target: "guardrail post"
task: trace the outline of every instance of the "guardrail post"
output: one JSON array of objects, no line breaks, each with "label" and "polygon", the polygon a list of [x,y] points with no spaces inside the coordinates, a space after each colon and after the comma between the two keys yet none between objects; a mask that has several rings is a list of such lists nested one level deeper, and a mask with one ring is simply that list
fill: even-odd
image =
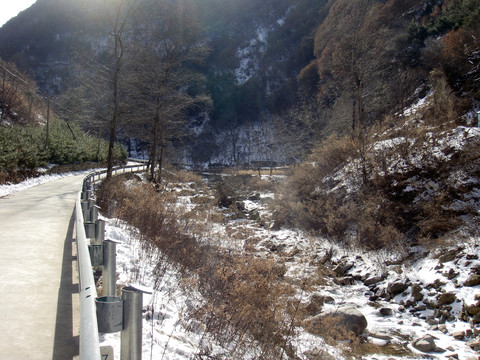
[{"label": "guardrail post", "polygon": [[89,199],[89,197],[90,199],[92,195],[92,191],[91,188],[87,187],[82,191],[82,197],[81,199],[85,201]]},{"label": "guardrail post", "polygon": [[122,330],[123,324],[123,301],[121,297],[109,296],[103,296],[95,299],[96,307],[96,312],[99,332],[104,333],[112,333],[117,332]]},{"label": "guardrail post", "polygon": [[94,222],[86,221],[84,223],[85,232],[87,239],[95,238],[95,226],[96,224]]},{"label": "guardrail post", "polygon": [[99,208],[94,202],[93,206],[90,207],[90,221],[95,222],[98,220],[98,210]]},{"label": "guardrail post", "polygon": [[121,332],[121,360],[141,360],[142,350],[142,318],[143,296],[143,292],[140,290],[130,286],[122,288],[123,308],[123,328]]},{"label": "guardrail post", "polygon": [[105,240],[103,243],[103,270],[102,274],[103,282],[103,292],[104,296],[116,296],[116,246],[117,242],[112,240]]},{"label": "guardrail post", "polygon": [[89,245],[88,247],[90,255],[91,263],[92,266],[94,267],[103,265],[103,246],[101,245]]},{"label": "guardrail post", "polygon": [[95,240],[94,244],[96,245],[100,245],[103,243],[105,235],[105,221],[103,220],[98,220],[96,221],[95,232]]},{"label": "guardrail post", "polygon": [[83,200],[81,201],[81,205],[83,216],[83,218],[85,222],[91,221],[91,215],[90,206],[91,204],[89,200]]}]

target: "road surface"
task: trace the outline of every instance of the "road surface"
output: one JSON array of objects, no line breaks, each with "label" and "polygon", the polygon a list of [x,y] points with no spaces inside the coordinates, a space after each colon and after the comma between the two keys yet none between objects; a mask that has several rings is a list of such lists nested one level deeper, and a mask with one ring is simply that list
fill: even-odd
[{"label": "road surface", "polygon": [[73,217],[76,197],[81,187],[84,175],[77,175],[50,182],[0,198],[0,359],[5,360],[53,359],[58,360],[73,359],[78,353],[79,314],[78,295],[78,278],[76,268],[75,247],[72,243],[74,223]]}]

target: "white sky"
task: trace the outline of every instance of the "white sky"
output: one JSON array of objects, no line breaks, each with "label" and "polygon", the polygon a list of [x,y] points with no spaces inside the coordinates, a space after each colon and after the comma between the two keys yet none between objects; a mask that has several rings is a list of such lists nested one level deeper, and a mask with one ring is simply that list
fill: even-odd
[{"label": "white sky", "polygon": [[32,5],[37,0],[0,0],[0,27],[4,25],[9,19],[16,16],[20,11],[24,10]]}]

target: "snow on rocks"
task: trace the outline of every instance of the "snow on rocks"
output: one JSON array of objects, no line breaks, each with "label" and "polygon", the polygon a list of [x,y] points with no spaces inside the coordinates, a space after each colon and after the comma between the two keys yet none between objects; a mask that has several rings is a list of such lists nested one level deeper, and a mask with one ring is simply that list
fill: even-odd
[{"label": "snow on rocks", "polygon": [[[325,323],[326,318],[346,309],[358,319],[358,327],[353,320],[346,321],[344,326],[362,339],[382,348],[389,347],[411,358],[420,358],[426,354],[432,359],[447,359],[452,356],[460,359],[479,358],[480,287],[477,281],[480,274],[479,241],[474,238],[464,241],[462,245],[431,253],[421,248],[414,248],[410,253],[402,253],[399,249],[370,252],[356,249],[293,230],[273,230],[263,222],[248,216],[250,212],[261,209],[260,219],[269,214],[263,200],[266,196],[256,195],[241,200],[243,217],[223,223],[210,224],[210,236],[215,245],[238,251],[249,249],[258,257],[273,259],[285,268],[283,278],[296,288],[294,299],[300,302],[300,309],[304,316],[301,326],[295,326],[293,343],[298,357],[307,359],[319,353],[337,359],[343,359],[342,346],[327,344],[317,330]],[[144,358],[161,359],[190,359],[203,346],[213,349],[213,353],[222,353],[222,348],[205,331],[205,326],[199,322],[188,323],[184,317],[189,309],[202,302],[201,296],[194,291],[184,287],[174,268],[165,263],[160,272],[157,266],[161,258],[160,254],[150,254],[151,250],[143,247],[136,232],[120,222],[107,219],[107,238],[124,241],[118,248],[119,283],[126,284],[133,281],[155,289],[154,293],[144,298]],[[189,194],[181,193],[178,205],[195,211],[196,201],[188,200]],[[113,344],[117,355],[119,335],[102,335],[103,344]],[[402,355],[383,355],[379,353],[363,359],[401,359]]]}]

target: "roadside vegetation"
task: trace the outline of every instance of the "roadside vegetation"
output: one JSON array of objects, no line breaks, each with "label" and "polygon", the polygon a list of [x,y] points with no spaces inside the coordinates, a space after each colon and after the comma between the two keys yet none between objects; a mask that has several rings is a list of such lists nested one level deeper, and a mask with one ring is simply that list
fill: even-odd
[{"label": "roadside vegetation", "polygon": [[[222,198],[206,188],[202,179],[186,172],[167,172],[164,183],[171,179],[172,183],[161,191],[135,176],[119,176],[103,182],[97,192],[97,203],[108,216],[120,218],[139,230],[145,246],[158,249],[162,255],[156,269],[158,278],[170,263],[180,274],[187,289],[198,291],[206,301],[188,313],[188,317],[192,323],[202,323],[205,327],[205,331],[219,343],[230,349],[229,358],[241,358],[248,353],[257,353],[261,359],[280,359],[283,353],[292,353],[289,341],[295,310],[287,300],[287,296],[292,294],[293,288],[283,279],[284,267],[272,260],[255,257],[253,253],[241,249],[237,251],[216,245],[212,241],[209,227],[216,222],[222,223],[227,221],[218,211]],[[183,196],[190,194],[203,201],[198,201],[196,211],[182,211],[177,205],[179,193]],[[231,178],[238,185],[246,182],[246,175]],[[238,212],[237,204],[230,203],[228,214]],[[218,187],[231,189],[231,184],[226,185],[221,180]],[[208,358],[208,349],[202,349],[203,358]],[[180,190],[177,186],[181,183],[189,185]]]},{"label": "roadside vegetation", "polygon": [[293,168],[291,176],[285,181],[276,197],[275,226],[297,228],[323,235],[344,244],[350,244],[367,249],[380,249],[386,247],[394,249],[405,249],[420,244],[431,244],[444,245],[443,240],[458,241],[458,236],[474,234],[468,224],[477,218],[476,182],[480,175],[479,130],[471,127],[476,117],[449,88],[443,73],[432,73],[431,94],[423,99],[426,103],[417,109],[409,110],[408,116],[397,115],[388,117],[381,123],[363,130],[355,135],[339,136],[333,135],[317,145],[305,162]]},{"label": "roadside vegetation", "polygon": [[[14,65],[5,63],[0,60],[0,66],[4,69],[1,83],[0,94],[0,184],[8,182],[18,183],[28,177],[36,176],[41,169],[53,165],[49,171],[53,172],[79,170],[103,166],[107,158],[108,144],[103,140],[84,132],[79,126],[58,118],[54,112],[40,96],[37,92],[36,84],[24,74],[18,71]],[[125,161],[127,157],[126,151],[116,143],[114,150],[115,158],[118,162]]]}]

